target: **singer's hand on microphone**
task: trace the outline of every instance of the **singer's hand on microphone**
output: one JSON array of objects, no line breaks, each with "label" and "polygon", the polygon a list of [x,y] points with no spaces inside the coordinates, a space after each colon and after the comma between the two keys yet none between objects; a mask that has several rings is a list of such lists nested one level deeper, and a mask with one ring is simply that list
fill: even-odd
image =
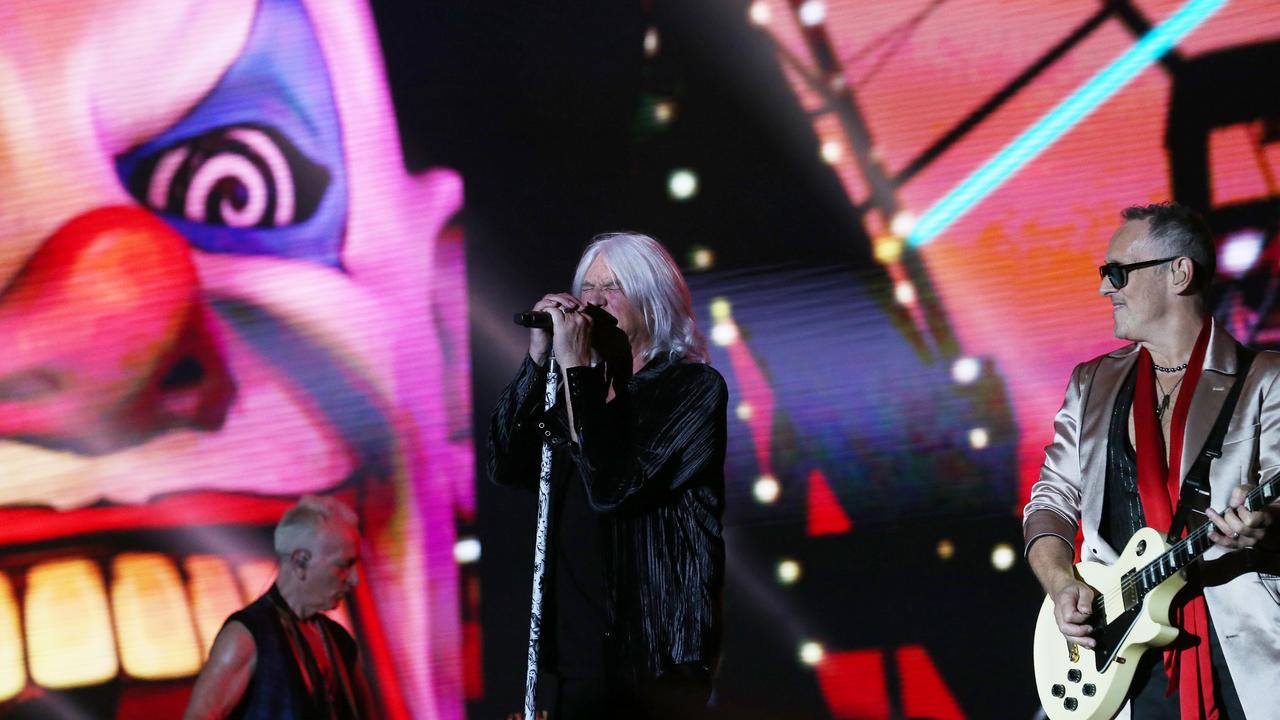
[{"label": "singer's hand on microphone", "polygon": [[564,368],[570,368],[589,365],[592,353],[591,346],[591,337],[592,319],[582,308],[572,309],[566,307],[559,310],[553,309],[549,310],[553,325],[553,348],[557,364]]},{"label": "singer's hand on microphone", "polygon": [[[568,293],[549,293],[534,305],[532,310],[546,312],[553,316],[553,325],[556,321],[557,317],[563,315],[566,310],[571,313],[581,309],[584,305],[579,299]],[[530,328],[529,355],[538,366],[545,366],[548,353],[552,347],[552,331],[544,329]],[[561,351],[557,347],[556,351],[558,359]]]}]

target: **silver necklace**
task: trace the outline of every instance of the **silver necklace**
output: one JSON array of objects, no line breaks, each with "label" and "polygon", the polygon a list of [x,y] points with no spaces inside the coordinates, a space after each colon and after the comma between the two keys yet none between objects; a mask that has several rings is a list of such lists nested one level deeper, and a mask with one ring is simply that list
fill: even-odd
[{"label": "silver necklace", "polygon": [[[1185,377],[1185,375],[1179,378],[1172,388],[1166,393],[1163,388],[1157,380],[1157,385],[1163,395],[1158,404],[1156,412],[1158,422],[1162,419],[1163,415],[1168,409],[1172,395],[1177,389]],[[1183,367],[1186,367],[1184,363]]]}]

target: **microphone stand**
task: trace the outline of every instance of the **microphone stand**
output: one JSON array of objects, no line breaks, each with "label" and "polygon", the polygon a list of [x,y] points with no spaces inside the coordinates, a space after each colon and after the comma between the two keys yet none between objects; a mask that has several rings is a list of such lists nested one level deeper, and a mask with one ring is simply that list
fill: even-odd
[{"label": "microphone stand", "polygon": [[[527,660],[526,688],[524,704],[524,720],[537,720],[535,708],[538,674],[538,660],[542,626],[541,625],[547,549],[551,470],[552,466],[552,446],[548,439],[544,439],[541,456],[540,478],[538,488],[538,512],[535,541],[529,638]],[[544,399],[544,412],[549,411],[555,406],[557,387],[557,368],[554,355],[549,352],[547,377]]]}]

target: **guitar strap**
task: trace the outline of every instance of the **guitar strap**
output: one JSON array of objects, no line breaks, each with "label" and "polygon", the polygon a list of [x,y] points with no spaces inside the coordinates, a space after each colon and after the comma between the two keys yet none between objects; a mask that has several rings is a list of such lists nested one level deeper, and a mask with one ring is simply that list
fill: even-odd
[{"label": "guitar strap", "polygon": [[1237,344],[1237,371],[1236,378],[1202,450],[1197,457],[1182,483],[1177,507],[1166,540],[1171,544],[1176,543],[1181,537],[1183,529],[1187,526],[1189,508],[1201,516],[1194,522],[1197,527],[1204,522],[1204,516],[1209,504],[1210,492],[1210,472],[1212,461],[1221,456],[1221,448],[1243,385],[1257,353]]}]

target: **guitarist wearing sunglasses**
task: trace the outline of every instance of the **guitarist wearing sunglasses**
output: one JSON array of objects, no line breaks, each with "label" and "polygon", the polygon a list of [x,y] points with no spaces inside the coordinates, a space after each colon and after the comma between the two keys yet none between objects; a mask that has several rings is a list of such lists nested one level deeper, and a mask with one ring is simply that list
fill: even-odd
[{"label": "guitarist wearing sunglasses", "polygon": [[[1023,516],[1027,557],[1047,596],[1037,633],[1036,662],[1038,691],[1050,718],[1229,719],[1276,717],[1280,703],[1280,513],[1274,479],[1280,469],[1280,353],[1246,351],[1209,315],[1207,296],[1216,266],[1213,239],[1203,220],[1187,208],[1168,203],[1126,209],[1108,247],[1099,290],[1112,306],[1115,337],[1132,343],[1076,367],[1054,423],[1054,436]],[[1078,528],[1082,529],[1081,564],[1074,565]]]}]

